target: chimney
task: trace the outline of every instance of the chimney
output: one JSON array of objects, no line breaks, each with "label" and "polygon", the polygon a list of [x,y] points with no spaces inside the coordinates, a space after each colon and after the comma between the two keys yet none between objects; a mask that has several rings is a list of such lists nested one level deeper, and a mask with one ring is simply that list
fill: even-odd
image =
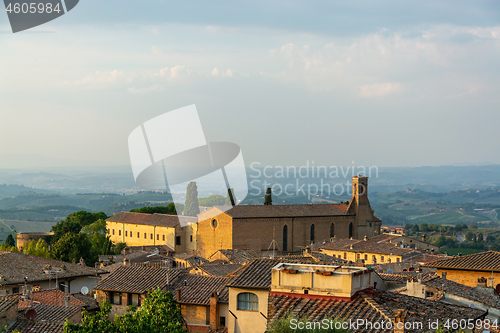
[{"label": "chimney", "polygon": [[125,258],[123,260],[123,265],[126,266],[130,266],[129,259]]},{"label": "chimney", "polygon": [[417,279],[420,284],[422,283],[423,277],[421,273],[418,273],[417,275]]},{"label": "chimney", "polygon": [[447,273],[448,272],[444,271],[442,273],[442,278],[445,279],[446,279]]},{"label": "chimney", "polygon": [[396,310],[395,309],[393,313],[394,319],[394,333],[404,333],[404,324],[407,311],[400,309]]},{"label": "chimney", "polygon": [[179,289],[177,289],[177,302],[180,302],[181,300],[181,290]]},{"label": "chimney", "polygon": [[65,307],[70,307],[70,296],[66,296],[64,297]]},{"label": "chimney", "polygon": [[487,288],[487,279],[483,277],[479,278],[478,279],[478,285],[477,285],[478,287]]},{"label": "chimney", "polygon": [[219,320],[219,316],[218,299],[219,299],[218,292],[213,292],[210,298],[210,329],[214,331],[218,329]]},{"label": "chimney", "polygon": [[422,242],[426,242],[426,236],[424,233],[422,236]]},{"label": "chimney", "polygon": [[365,234],[364,239],[365,242],[366,240],[367,242],[368,238]]}]

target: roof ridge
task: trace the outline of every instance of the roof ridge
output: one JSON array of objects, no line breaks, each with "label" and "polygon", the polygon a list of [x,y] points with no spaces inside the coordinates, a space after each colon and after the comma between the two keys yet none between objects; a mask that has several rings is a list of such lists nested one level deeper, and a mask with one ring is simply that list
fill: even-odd
[{"label": "roof ridge", "polygon": [[362,296],[361,296],[365,301],[366,302],[381,314],[394,324],[394,319],[390,315],[387,310],[383,308],[376,302],[374,300],[372,296],[365,293],[362,293]]}]

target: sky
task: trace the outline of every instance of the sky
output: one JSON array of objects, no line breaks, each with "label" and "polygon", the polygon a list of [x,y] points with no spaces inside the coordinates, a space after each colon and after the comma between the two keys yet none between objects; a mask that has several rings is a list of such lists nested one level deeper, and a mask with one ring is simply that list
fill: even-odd
[{"label": "sky", "polygon": [[347,2],[307,1],[178,1],[82,0],[72,11],[49,23],[15,34],[11,32],[6,12],[0,12],[0,158],[6,163],[21,156],[35,155],[58,160],[84,161],[88,164],[129,165],[128,136],[137,126],[161,114],[192,104],[196,105],[207,140],[233,142],[241,147],[246,165],[257,162],[261,166],[315,165],[418,166],[500,164],[499,128],[500,122],[500,3],[493,1],[351,1]]}]

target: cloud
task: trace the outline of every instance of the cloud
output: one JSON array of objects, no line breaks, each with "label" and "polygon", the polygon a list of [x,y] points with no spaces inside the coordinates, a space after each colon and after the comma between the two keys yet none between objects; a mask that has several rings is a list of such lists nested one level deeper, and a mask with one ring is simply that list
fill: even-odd
[{"label": "cloud", "polygon": [[380,97],[394,94],[402,92],[402,87],[401,83],[394,83],[388,82],[386,83],[382,83],[369,85],[365,85],[360,87],[360,96],[364,98],[373,97]]},{"label": "cloud", "polygon": [[117,82],[125,82],[131,80],[131,75],[126,75],[124,71],[114,70],[112,71],[103,71],[105,72],[97,71],[88,75],[82,79],[77,81],[74,81],[73,84],[78,85],[87,85],[91,86],[96,85],[100,85]]}]

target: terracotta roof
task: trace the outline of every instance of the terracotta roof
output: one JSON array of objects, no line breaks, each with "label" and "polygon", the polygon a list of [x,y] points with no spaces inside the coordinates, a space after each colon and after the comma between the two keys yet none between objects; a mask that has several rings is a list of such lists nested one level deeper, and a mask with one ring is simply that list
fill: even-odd
[{"label": "terracotta roof", "polygon": [[202,257],[197,256],[184,253],[180,253],[175,255],[175,259],[178,260],[186,261],[189,265],[189,267],[193,267],[208,263],[209,261],[206,259]]},{"label": "terracotta roof", "polygon": [[[67,318],[71,317],[78,312],[82,310],[82,307],[78,306],[72,306],[68,307],[56,305],[38,304],[33,306],[33,309],[37,312],[36,321],[44,321],[64,324]],[[19,311],[19,318],[24,319],[25,317],[25,311]]]},{"label": "terracotta roof", "polygon": [[425,264],[424,267],[432,267],[440,269],[472,270],[475,271],[490,271],[500,272],[500,252],[494,251],[488,251],[480,253],[463,256],[456,256],[451,258],[439,260]]},{"label": "terracotta roof", "polygon": [[96,299],[90,296],[86,295],[83,294],[79,292],[80,293],[75,293],[69,294],[84,303],[84,306],[87,311],[89,311],[94,310],[99,308],[99,305]]},{"label": "terracotta roof", "polygon": [[65,306],[65,297],[69,295],[70,297],[70,306],[78,306],[80,307],[85,306],[85,303],[76,298],[71,295],[67,294],[62,291],[58,289],[51,289],[47,290],[43,290],[31,293],[29,296],[29,300],[25,301],[21,296],[19,299],[19,310],[27,307],[31,307],[32,301],[36,304],[54,305],[61,306]]},{"label": "terracotta roof", "polygon": [[100,290],[122,292],[141,293],[158,288],[162,289],[167,287],[167,283],[173,283],[174,281],[183,271],[178,269],[169,269],[153,267],[127,266],[122,265],[113,271],[96,285],[95,289]]},{"label": "terracotta roof", "polygon": [[347,264],[348,262],[349,261],[343,259],[328,255],[327,254],[316,251],[310,251],[306,253],[306,255],[315,258],[317,263],[326,264]]},{"label": "terracotta roof", "polygon": [[[0,275],[5,278],[4,285],[17,284],[24,284],[24,277],[28,277],[28,283],[41,281],[54,280],[56,275],[58,279],[63,278],[83,276],[89,276],[106,273],[103,270],[85,266],[33,256],[15,252],[8,252],[0,251]],[[47,269],[52,272],[52,274],[45,273]]]},{"label": "terracotta roof", "polygon": [[225,277],[226,276],[232,273],[238,269],[243,266],[240,264],[214,264],[208,263],[210,264],[204,264],[193,269],[198,270],[199,270],[203,271],[206,275],[211,276]]},{"label": "terracotta roof", "polygon": [[[410,276],[415,276],[419,273],[415,272],[408,272],[392,274],[379,272],[375,273],[378,274],[382,280],[387,281],[395,281],[400,282],[406,284],[409,275]],[[423,281],[427,281],[431,279],[437,277],[432,273],[427,273],[429,274],[424,274],[422,275]]]},{"label": "terracotta roof", "polygon": [[260,218],[300,217],[338,216],[346,214],[348,206],[344,204],[299,204],[295,205],[237,205],[227,211],[227,206],[216,206],[215,208],[223,211],[235,219]]},{"label": "terracotta roof", "polygon": [[366,240],[348,239],[335,239],[330,242],[322,242],[311,245],[311,249],[317,249],[334,250],[361,253],[372,253],[392,255],[398,255],[408,257],[410,257],[413,253],[415,256],[421,253],[412,248],[408,247],[401,247],[389,242],[393,238],[398,236],[383,234],[372,237]]},{"label": "terracotta roof", "polygon": [[[306,318],[312,321],[320,321],[325,318],[337,318],[351,320],[363,319],[373,323],[382,321],[393,320],[393,311],[401,309],[407,311],[405,322],[420,322],[424,325],[422,330],[412,329],[412,332],[421,332],[428,331],[427,320],[438,320],[442,323],[448,319],[477,319],[485,316],[486,312],[478,309],[474,309],[432,301],[384,291],[373,290],[369,293],[360,293],[351,301],[343,301],[330,298],[319,298],[311,299],[299,294],[297,296],[274,294],[270,294],[268,317],[270,323],[285,317],[290,313],[302,318]],[[355,332],[382,332],[375,330],[368,330],[364,327],[359,327]]]},{"label": "terracotta roof", "polygon": [[18,300],[17,296],[12,296],[12,295],[10,296],[0,296],[0,313],[8,309],[12,306],[18,302]]},{"label": "terracotta roof", "polygon": [[271,285],[271,272],[272,268],[281,262],[283,262],[282,260],[268,259],[255,259],[242,268],[241,272],[229,285],[229,287],[252,288],[269,289]]},{"label": "terracotta roof", "polygon": [[7,331],[10,333],[16,331],[23,333],[62,333],[64,325],[62,324],[42,323],[42,322],[27,320],[19,320]]},{"label": "terracotta roof", "polygon": [[180,219],[184,222],[197,223],[197,217],[191,217],[174,215],[160,214],[156,213],[152,214],[141,213],[127,212],[121,212],[106,219],[106,221],[111,222],[116,222],[130,224],[151,225],[167,227],[175,227],[180,225]]},{"label": "terracotta roof", "polygon": [[219,292],[219,302],[224,303],[228,303],[228,295],[227,291],[222,292],[226,285],[230,280],[230,278],[224,277],[217,277],[199,275],[185,274],[179,276],[171,289],[177,299],[177,290],[180,290],[182,296],[177,301],[182,304],[187,304],[210,305],[210,297],[213,292]]},{"label": "terracotta roof", "polygon": [[259,256],[254,250],[234,249],[222,249],[220,250],[219,250],[213,254],[208,258],[209,260],[213,257],[218,253],[219,253],[224,257],[226,257],[229,262],[233,264],[244,264],[249,262],[256,258],[260,257]]}]

